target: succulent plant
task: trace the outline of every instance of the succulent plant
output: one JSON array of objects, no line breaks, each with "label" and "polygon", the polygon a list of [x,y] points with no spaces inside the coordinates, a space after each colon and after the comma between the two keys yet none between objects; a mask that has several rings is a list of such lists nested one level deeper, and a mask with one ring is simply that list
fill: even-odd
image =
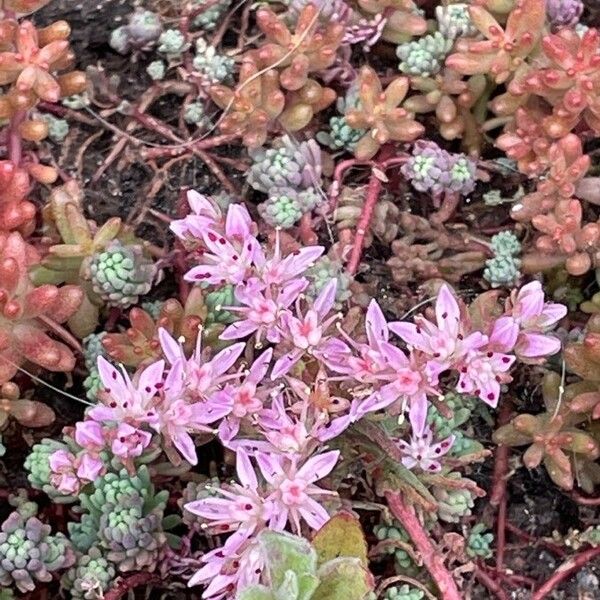
[{"label": "succulent plant", "polygon": [[4,426],[8,419],[11,417],[25,427],[44,427],[53,423],[55,419],[55,413],[50,407],[41,402],[34,400],[22,398],[19,386],[12,382],[8,382],[0,385],[0,429]]},{"label": "succulent plant", "polygon": [[[213,30],[219,23],[222,17],[229,7],[231,3],[231,0],[220,0],[207,9],[200,12],[200,14],[195,17],[193,21],[193,25],[198,28],[208,31]],[[193,0],[193,4],[201,6],[205,0]]]},{"label": "succulent plant", "polygon": [[165,78],[166,70],[166,66],[164,62],[160,60],[154,60],[146,67],[146,71],[150,77],[154,81],[159,81]]},{"label": "succulent plant", "polygon": [[566,26],[573,27],[578,24],[579,20],[584,9],[584,4],[582,0],[547,0],[546,7],[548,19],[553,26],[557,28]]},{"label": "succulent plant", "polygon": [[124,469],[117,474],[108,473],[94,481],[94,490],[89,494],[81,494],[81,505],[91,516],[96,524],[98,533],[98,546],[106,551],[106,558],[117,565],[120,571],[126,571],[142,569],[154,570],[160,550],[167,541],[162,528],[163,514],[169,494],[165,491],[155,493],[147,468],[141,465],[133,477]]},{"label": "succulent plant", "polygon": [[512,256],[504,254],[499,254],[486,261],[483,276],[486,281],[488,281],[493,288],[502,287],[513,287],[521,277],[521,260]]},{"label": "succulent plant", "polygon": [[325,23],[332,20],[341,21],[347,19],[351,16],[351,10],[344,0],[290,0],[288,7],[288,15],[290,20],[294,23],[296,23],[301,13],[308,4],[313,4],[319,9],[319,20]]},{"label": "succulent plant", "polygon": [[475,188],[475,164],[473,160],[463,155],[450,153],[442,149],[433,142],[419,140],[414,145],[412,156],[402,167],[402,173],[416,189],[423,192],[428,191],[434,194],[449,193],[456,193],[462,195],[469,194]]},{"label": "succulent plant", "polygon": [[219,129],[226,134],[236,134],[242,136],[243,144],[250,148],[255,148],[264,144],[267,138],[267,134],[283,111],[285,103],[285,98],[279,87],[279,77],[277,72],[273,70],[261,71],[253,60],[249,57],[245,57],[242,61],[240,68],[238,85],[234,90],[222,85],[213,85],[209,90],[211,98],[219,107],[228,112],[219,120]]},{"label": "succulent plant", "polygon": [[53,502],[61,504],[74,502],[77,498],[61,493],[51,482],[51,477],[52,473],[49,462],[50,455],[59,450],[68,451],[68,445],[49,438],[45,438],[39,443],[34,445],[25,460],[24,466],[28,473],[27,479],[33,488],[43,491],[51,498]]},{"label": "succulent plant", "polygon": [[50,582],[54,572],[69,567],[75,561],[75,556],[66,537],[62,534],[51,535],[51,527],[41,522],[35,517],[24,518],[16,511],[9,515],[2,525],[0,533],[0,585],[7,586],[14,584],[20,592],[29,592],[34,590],[37,582]]},{"label": "succulent plant", "polygon": [[76,564],[62,577],[61,581],[62,587],[70,593],[70,597],[74,600],[99,600],[104,597],[104,593],[108,588],[116,576],[116,572],[114,567],[103,555],[100,549],[96,547],[91,547],[89,551],[78,558]]},{"label": "succulent plant", "polygon": [[83,513],[79,521],[70,521],[67,525],[70,540],[78,552],[85,554],[98,542],[98,524],[93,515],[87,513]]},{"label": "succulent plant", "polygon": [[403,43],[409,40],[414,36],[419,36],[425,34],[427,30],[427,22],[424,17],[422,12],[412,0],[356,0],[360,9],[369,15],[386,15],[385,24],[382,33],[382,38],[392,43],[397,44]]},{"label": "succulent plant", "polygon": [[424,592],[421,590],[407,584],[403,584],[399,586],[392,586],[387,588],[383,596],[383,600],[422,600],[424,597]]},{"label": "succulent plant", "polygon": [[433,494],[438,503],[438,517],[443,521],[450,523],[458,523],[462,517],[472,515],[471,510],[474,506],[474,502],[472,494],[468,489],[446,489],[439,487],[433,487]]},{"label": "succulent plant", "polygon": [[363,600],[372,588],[372,578],[365,568],[363,561],[359,557],[343,555],[327,560],[323,560],[329,553],[318,553],[310,543],[303,538],[265,529],[258,535],[257,542],[264,557],[267,577],[264,584],[252,585],[239,591],[237,596],[238,600],[275,600],[282,598],[293,600]]},{"label": "succulent plant", "polygon": [[196,52],[193,61],[194,69],[200,73],[206,85],[212,85],[228,81],[233,76],[235,62],[233,58],[217,53],[215,47],[208,45],[203,38],[198,38],[195,45]]},{"label": "succulent plant", "polygon": [[474,558],[490,558],[493,554],[492,550],[490,546],[494,539],[493,533],[484,533],[486,526],[481,523],[477,523],[470,531],[467,540],[467,547],[466,551],[468,555]]},{"label": "succulent plant", "polygon": [[98,294],[107,304],[124,308],[137,303],[140,296],[149,292],[156,274],[156,269],[152,260],[146,256],[141,245],[124,245],[115,239],[107,245],[103,251],[93,255],[88,266],[94,292]]},{"label": "succulent plant", "polygon": [[377,152],[381,145],[391,140],[406,142],[412,141],[424,133],[424,128],[413,119],[414,114],[400,107],[405,98],[409,88],[409,78],[400,77],[393,80],[384,91],[380,80],[376,72],[368,66],[361,68],[358,81],[359,101],[358,107],[349,108],[345,114],[348,125],[356,129],[364,129],[366,133],[357,144],[354,153],[357,158],[366,159],[373,157]]},{"label": "succulent plant", "polygon": [[29,361],[50,371],[67,372],[72,370],[75,365],[75,357],[68,346],[51,338],[45,331],[52,328],[52,324],[64,322],[75,313],[83,300],[83,291],[76,286],[69,285],[58,288],[52,285],[34,286],[29,276],[28,268],[40,260],[38,254],[18,233],[6,234],[0,233],[0,341],[0,356],[7,360],[0,360],[0,384],[8,382],[15,374],[22,363]]},{"label": "succulent plant", "polygon": [[134,50],[150,49],[161,34],[162,28],[160,17],[151,11],[139,8],[129,15],[127,24],[119,27],[112,31],[109,42],[110,46],[117,52],[122,54],[126,54]]},{"label": "succulent plant", "polygon": [[[115,361],[130,367],[138,367],[143,361],[151,362],[157,360],[162,356],[158,334],[159,327],[163,327],[176,339],[183,339],[183,346],[185,353],[189,356],[195,347],[200,325],[206,321],[207,309],[204,303],[204,291],[198,287],[194,287],[189,294],[184,307],[178,300],[172,298],[167,300],[163,303],[158,318],[154,318],[147,312],[138,307],[131,309],[129,319],[131,327],[122,333],[110,333],[103,337],[102,343],[108,356]],[[208,333],[206,326],[202,332]]]},{"label": "succulent plant", "polygon": [[157,48],[158,52],[165,54],[168,56],[177,56],[182,54],[188,47],[185,37],[179,29],[167,29],[161,33],[158,39],[158,46]]},{"label": "succulent plant", "polygon": [[305,272],[305,276],[309,281],[309,285],[305,292],[306,295],[311,298],[316,298],[323,288],[333,279],[337,280],[336,295],[336,302],[339,304],[348,300],[351,296],[351,292],[349,288],[352,279],[346,272],[340,262],[332,259],[327,256],[323,256],[315,261],[314,265]]},{"label": "succulent plant", "polygon": [[210,125],[210,121],[207,116],[203,102],[195,101],[196,102],[191,102],[185,106],[184,113],[184,119],[186,123],[193,124],[202,129],[206,128]]},{"label": "succulent plant", "polygon": [[438,438],[443,439],[448,437],[458,428],[467,422],[471,416],[474,405],[472,397],[454,393],[449,393],[444,396],[444,404],[452,413],[451,417],[444,416],[435,405],[431,404],[428,411],[427,417],[427,421],[435,432]]},{"label": "succulent plant", "polygon": [[471,37],[475,35],[477,31],[471,19],[469,12],[469,5],[465,3],[452,4],[436,6],[435,13],[439,32],[447,39],[453,40],[463,37]]},{"label": "succulent plant", "polygon": [[491,245],[492,249],[496,255],[518,255],[521,251],[521,244],[515,234],[508,230],[507,231],[503,231],[496,234],[491,238]]},{"label": "succulent plant", "polygon": [[[495,442],[511,446],[529,446],[523,456],[523,462],[529,469],[536,468],[543,463],[552,480],[563,489],[572,489],[577,476],[577,484],[590,494],[596,484],[600,483],[600,474],[594,461],[600,456],[600,442],[595,438],[593,430],[589,432],[584,429],[589,414],[600,400],[597,390],[597,385],[592,381],[581,381],[567,385],[561,394],[561,379],[558,374],[547,372],[542,383],[542,393],[546,411],[536,415],[521,413],[508,424],[501,427],[495,432],[493,438]],[[586,364],[586,346],[585,342],[570,344],[565,353],[565,359],[569,368],[577,372],[576,364]]]},{"label": "succulent plant", "polygon": [[273,143],[272,147],[255,149],[250,151],[253,163],[248,175],[248,183],[256,190],[268,193],[274,188],[290,187],[296,190],[311,188],[321,184],[321,151],[317,143],[313,140],[298,142],[286,134]]},{"label": "succulent plant", "polygon": [[307,213],[314,209],[321,201],[321,197],[318,192],[312,189],[306,189],[298,191],[290,187],[272,189],[269,198],[258,207],[260,213],[265,222],[273,227],[279,227],[283,229],[288,229],[295,225],[305,213]]},{"label": "succulent plant", "polygon": [[414,570],[415,564],[410,554],[402,548],[395,546],[393,542],[402,542],[409,545],[410,538],[404,529],[399,524],[391,525],[380,524],[375,527],[373,532],[379,541],[389,541],[390,543],[386,550],[389,554],[393,554],[395,559],[396,569],[400,572],[406,573]]},{"label": "succulent plant", "polygon": [[235,296],[234,290],[234,286],[230,285],[225,285],[206,293],[205,300],[207,311],[206,322],[207,326],[214,323],[229,324],[239,319],[234,313],[223,308],[225,306],[236,306],[238,302]]},{"label": "succulent plant", "polygon": [[400,71],[409,75],[425,77],[429,77],[438,73],[443,66],[445,57],[451,48],[453,43],[452,39],[446,38],[440,31],[435,33],[398,46],[396,53],[401,62],[399,66]]},{"label": "succulent plant", "polygon": [[346,150],[349,152],[354,152],[356,146],[359,141],[364,135],[365,131],[361,129],[355,129],[349,125],[345,116],[332,116],[329,121],[329,131],[321,131],[316,136],[318,141],[333,150]]},{"label": "succulent plant", "polygon": [[48,138],[55,143],[60,143],[65,139],[69,132],[69,124],[65,119],[61,119],[45,113],[44,120],[48,126]]}]

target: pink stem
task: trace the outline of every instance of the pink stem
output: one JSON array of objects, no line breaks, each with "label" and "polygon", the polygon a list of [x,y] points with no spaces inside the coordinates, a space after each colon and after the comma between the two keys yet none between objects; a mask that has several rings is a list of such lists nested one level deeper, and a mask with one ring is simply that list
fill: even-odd
[{"label": "pink stem", "polygon": [[366,234],[370,225],[374,210],[378,200],[382,185],[382,182],[374,171],[370,178],[366,194],[365,203],[357,227],[350,258],[348,263],[347,270],[350,275],[355,275],[360,262]]},{"label": "pink stem", "polygon": [[549,595],[560,583],[569,578],[595,558],[600,555],[600,546],[579,553],[562,564],[558,568],[550,578],[539,588],[533,594],[531,600],[542,600],[548,597]]},{"label": "pink stem", "polygon": [[436,550],[414,511],[414,509],[406,504],[401,494],[396,492],[386,492],[386,498],[392,512],[407,532],[415,546],[425,566],[441,593],[441,597],[445,600],[461,600],[461,596],[455,581],[443,562],[440,555]]},{"label": "pink stem", "polygon": [[8,150],[9,160],[17,167],[19,166],[22,158],[22,140],[19,128],[25,119],[27,114],[26,111],[16,111],[10,121],[9,127],[8,144]]}]

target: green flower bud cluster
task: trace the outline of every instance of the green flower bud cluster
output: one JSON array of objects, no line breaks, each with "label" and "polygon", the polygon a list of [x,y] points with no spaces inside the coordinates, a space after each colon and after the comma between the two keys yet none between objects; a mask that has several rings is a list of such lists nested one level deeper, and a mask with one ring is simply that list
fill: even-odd
[{"label": "green flower bud cluster", "polygon": [[256,149],[249,152],[254,162],[248,174],[248,182],[254,189],[269,194],[275,188],[292,188],[296,190],[309,189],[319,185],[321,181],[321,151],[317,143],[313,140],[297,142],[287,135],[278,139],[273,147]]},{"label": "green flower bud cluster", "polygon": [[67,524],[70,539],[74,547],[80,552],[86,554],[98,541],[98,525],[94,516],[88,513],[83,513],[79,521],[72,521]]},{"label": "green flower bud cluster", "polygon": [[279,227],[283,229],[288,229],[295,225],[305,213],[312,211],[323,199],[315,189],[308,189],[297,191],[289,187],[287,188],[277,188],[272,191],[268,199],[263,203],[258,206],[259,213],[268,225],[275,227]]},{"label": "green flower bud cluster", "polygon": [[204,105],[204,103],[196,101],[198,102],[192,102],[186,105],[184,112],[184,119],[186,123],[193,124],[202,129],[210,126],[210,121],[206,115]]},{"label": "green flower bud cluster", "polygon": [[146,256],[141,245],[123,245],[119,240],[114,240],[105,247],[104,251],[94,255],[91,259],[89,269],[93,290],[107,303],[112,306],[124,308],[137,303],[140,296],[149,292],[157,270],[152,260]]},{"label": "green flower bud cluster", "polygon": [[46,113],[43,117],[48,126],[48,136],[50,140],[56,143],[61,143],[65,139],[69,132],[69,125],[67,121]]},{"label": "green flower bud cluster", "polygon": [[333,150],[345,150],[349,152],[353,152],[358,142],[365,134],[365,130],[352,128],[348,123],[345,116],[332,116],[329,122],[329,131],[318,132],[316,137],[319,142]]},{"label": "green flower bud cluster", "polygon": [[471,510],[475,504],[471,492],[467,489],[446,489],[437,487],[433,489],[433,494],[438,502],[438,518],[446,522],[453,523],[459,522],[462,517],[471,516]]},{"label": "green flower bud cluster", "polygon": [[435,405],[431,404],[428,411],[427,421],[435,432],[438,438],[445,438],[454,433],[456,429],[466,423],[471,416],[473,408],[473,402],[471,397],[455,393],[445,394],[444,401],[445,406],[452,412],[452,416],[449,418],[445,416],[439,411]]},{"label": "green flower bud cluster", "polygon": [[[193,25],[198,28],[208,31],[215,29],[226,11],[229,7],[231,0],[221,0],[207,9],[202,11],[193,21]],[[202,6],[205,2],[205,0],[193,0],[193,4]]]},{"label": "green flower bud cluster", "polygon": [[454,437],[454,441],[450,453],[453,456],[460,457],[481,452],[484,448],[482,444],[476,440],[468,436],[463,432],[459,430],[455,430],[453,433]]},{"label": "green flower bud cluster", "polygon": [[167,541],[162,526],[163,514],[168,498],[168,491],[155,493],[147,467],[141,466],[133,477],[124,469],[117,474],[108,473],[94,482],[94,491],[89,494],[81,494],[81,506],[88,512],[96,526],[98,534],[98,547],[102,549],[107,559],[116,564],[120,571],[143,570],[154,570],[161,549]]},{"label": "green flower bud cluster", "polygon": [[104,597],[104,593],[109,587],[116,575],[115,567],[105,558],[104,558],[100,549],[96,547],[91,547],[88,552],[79,557],[76,564],[62,577],[61,582],[63,588],[71,593],[69,597],[75,600],[98,600]]},{"label": "green flower bud cluster", "polygon": [[226,285],[215,289],[206,294],[204,299],[208,312],[206,318],[206,327],[216,323],[223,324],[229,324],[239,319],[235,313],[229,311],[222,308],[224,306],[234,306],[238,304],[234,291],[234,286],[230,285]]},{"label": "green flower bud cluster", "polygon": [[403,585],[388,587],[383,597],[383,600],[421,600],[424,596],[424,592],[416,587],[410,586],[407,584],[401,584]]},{"label": "green flower bud cluster", "polygon": [[[409,544],[410,542],[408,535],[402,527],[398,525],[387,525],[381,524],[374,527],[374,534],[379,541],[399,541]],[[406,573],[414,570],[415,564],[410,555],[403,548],[395,547],[392,542],[385,550],[390,554],[394,555],[397,571]]]},{"label": "green flower bud cluster", "polygon": [[491,246],[494,252],[494,257],[486,261],[486,266],[483,276],[494,288],[504,286],[510,287],[516,284],[521,275],[520,269],[521,261],[517,256],[521,250],[521,244],[515,235],[509,231],[503,231],[493,236],[491,240]]},{"label": "green flower bud cluster", "polygon": [[333,260],[326,256],[324,256],[315,261],[313,266],[308,269],[305,274],[309,281],[309,285],[305,292],[308,297],[313,299],[316,298],[323,288],[333,279],[337,279],[336,300],[337,303],[343,303],[351,297],[351,293],[349,287],[352,279],[344,270],[340,262]]},{"label": "green flower bud cluster", "polygon": [[212,85],[224,82],[230,79],[234,70],[235,62],[233,58],[223,55],[217,53],[215,47],[207,44],[205,38],[199,38],[196,42],[196,53],[193,62],[194,69],[200,73],[204,81],[208,85]]},{"label": "green flower bud cluster", "polygon": [[490,558],[493,553],[490,546],[494,539],[493,533],[484,533],[486,526],[480,522],[472,528],[467,539],[467,554],[474,558]]},{"label": "green flower bud cluster", "polygon": [[438,25],[439,32],[447,39],[454,40],[460,37],[472,37],[477,34],[477,30],[473,24],[469,12],[469,8],[468,4],[461,3],[445,5],[440,5],[436,7],[435,14]]},{"label": "green flower bud cluster", "polygon": [[446,38],[443,34],[438,31],[433,34],[422,37],[420,39],[402,44],[397,47],[396,55],[402,60],[398,68],[404,73],[415,76],[429,77],[438,73],[443,66],[445,57],[452,47],[454,40]]},{"label": "green flower bud cluster", "polygon": [[150,63],[146,68],[147,73],[153,81],[159,81],[165,78],[166,70],[166,66],[164,62],[160,60],[155,60]]},{"label": "green flower bud cluster", "polygon": [[100,332],[99,334],[93,333],[89,335],[82,340],[84,348],[84,355],[85,365],[88,370],[90,370],[97,367],[97,361],[100,356],[105,356],[105,352],[102,341],[106,334],[105,332]]},{"label": "green flower bud cluster", "polygon": [[51,527],[43,523],[35,517],[24,518],[19,512],[15,511],[9,515],[7,519],[2,525],[0,532],[0,586],[7,587],[14,584],[20,592],[30,592],[34,590],[37,582],[50,582],[54,572],[68,567],[74,562],[75,556],[70,546],[69,540],[61,533],[51,536]]},{"label": "green flower bud cluster", "polygon": [[50,497],[53,502],[61,504],[75,502],[76,498],[72,496],[65,496],[50,483],[51,471],[49,463],[49,456],[58,450],[70,451],[66,444],[45,437],[40,443],[34,445],[31,450],[25,461],[24,466],[28,473],[28,480],[32,487],[42,491]]},{"label": "green flower bud cluster", "polygon": [[591,526],[584,531],[579,535],[579,542],[587,543],[594,547],[600,546],[600,524],[595,526]]},{"label": "green flower bud cluster", "polygon": [[173,57],[181,55],[189,46],[186,42],[184,35],[179,29],[168,29],[162,32],[158,40],[158,46],[157,50],[161,53]]}]

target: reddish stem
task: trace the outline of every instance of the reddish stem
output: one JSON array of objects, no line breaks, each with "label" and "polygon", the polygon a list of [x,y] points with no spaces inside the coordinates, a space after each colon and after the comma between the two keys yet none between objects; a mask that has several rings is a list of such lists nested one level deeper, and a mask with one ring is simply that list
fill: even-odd
[{"label": "reddish stem", "polygon": [[347,270],[353,276],[356,272],[360,262],[366,234],[370,224],[375,207],[377,203],[382,186],[382,182],[377,173],[372,172],[367,189],[365,201],[357,227],[354,239],[351,255],[348,263]]},{"label": "reddish stem", "polygon": [[460,600],[461,596],[452,575],[445,566],[440,555],[436,550],[412,507],[408,506],[399,492],[386,492],[386,498],[392,512],[407,532],[415,546],[424,564],[436,585],[440,591],[444,600]]},{"label": "reddish stem", "polygon": [[[496,568],[501,571],[503,567],[504,558],[506,526],[506,510],[507,506],[506,489],[509,467],[508,463],[509,459],[510,448],[504,445],[500,445],[496,448],[493,476],[493,482],[490,497],[490,506],[498,508],[497,523],[497,533]],[[509,421],[512,408],[511,402],[507,399],[503,403],[500,409],[498,420],[498,425],[504,425]]]},{"label": "reddish stem", "polygon": [[551,592],[562,582],[568,579],[577,572],[589,562],[600,555],[600,546],[581,552],[564,562],[544,584],[534,592],[531,600],[542,600],[548,597]]},{"label": "reddish stem", "polygon": [[124,596],[128,592],[139,586],[150,584],[159,584],[162,580],[158,575],[146,572],[138,572],[130,575],[123,579],[114,587],[107,592],[104,596],[104,600],[118,600]]},{"label": "reddish stem", "polygon": [[567,555],[565,551],[559,546],[547,540],[529,534],[508,521],[506,523],[506,529],[513,534],[528,542],[541,545],[561,558],[565,558]]},{"label": "reddish stem", "polygon": [[18,167],[22,158],[22,138],[19,129],[20,126],[26,118],[26,111],[16,111],[10,121],[8,139],[8,155],[9,159],[14,165]]},{"label": "reddish stem", "polygon": [[491,592],[500,600],[508,600],[507,596],[501,586],[487,573],[481,567],[477,566],[475,570],[475,576],[479,582],[487,588]]},{"label": "reddish stem", "polygon": [[571,492],[571,498],[577,503],[584,506],[600,506],[600,497],[593,498],[587,497],[582,495],[577,492]]}]

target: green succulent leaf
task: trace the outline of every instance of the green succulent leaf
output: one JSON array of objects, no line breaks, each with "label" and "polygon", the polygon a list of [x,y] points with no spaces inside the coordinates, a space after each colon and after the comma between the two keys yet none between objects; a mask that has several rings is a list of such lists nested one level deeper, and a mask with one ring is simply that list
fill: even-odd
[{"label": "green succulent leaf", "polygon": [[363,600],[373,586],[372,576],[363,566],[360,559],[356,558],[343,557],[329,561],[320,568],[318,574],[320,583],[313,596],[313,600]]},{"label": "green succulent leaf", "polygon": [[367,566],[367,545],[364,533],[358,519],[348,512],[341,512],[330,519],[316,534],[313,539],[313,545],[317,552],[319,565],[323,565],[329,561],[339,557],[353,557],[358,558],[363,566]]},{"label": "green succulent leaf", "polygon": [[264,586],[260,585],[257,585],[246,588],[237,594],[237,600],[275,600],[275,597],[272,591],[268,588]]},{"label": "green succulent leaf", "polygon": [[316,576],[317,566],[317,554],[313,548],[307,540],[285,533],[279,533],[268,530],[264,530],[260,535],[260,543],[265,553],[271,582],[274,589],[279,590],[286,582],[287,573],[291,571],[296,575],[298,591],[296,600],[306,600],[310,599],[319,582]]}]

